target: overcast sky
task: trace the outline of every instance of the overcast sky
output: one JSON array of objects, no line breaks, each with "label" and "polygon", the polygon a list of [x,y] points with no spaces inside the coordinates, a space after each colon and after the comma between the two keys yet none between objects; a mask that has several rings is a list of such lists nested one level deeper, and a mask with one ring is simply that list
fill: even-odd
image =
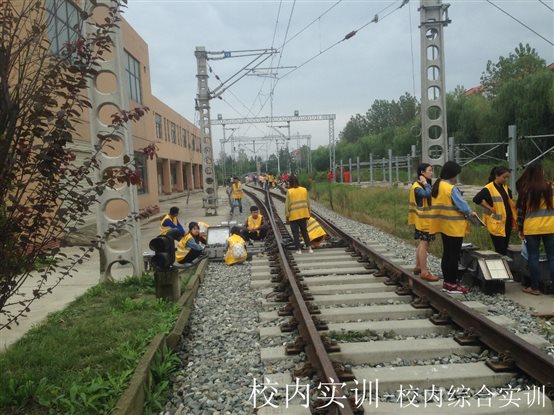
[{"label": "overcast sky", "polygon": [[[336,114],[336,136],[353,114],[366,112],[375,99],[396,99],[406,92],[414,94],[414,75],[416,97],[420,95],[419,24],[418,0],[413,1],[376,24],[370,24],[350,39],[340,44],[279,81],[275,89],[273,115],[292,115],[295,109],[302,114]],[[152,90],[154,94],[190,120],[195,120],[194,99],[197,92],[195,46],[205,46],[208,51],[230,51],[271,47],[280,1],[242,1],[130,0],[124,16],[149,45]],[[554,62],[554,49],[550,44],[500,11],[484,0],[452,0],[448,16],[453,22],[445,28],[446,83],[448,92],[459,85],[469,88],[477,85],[488,60],[497,61],[499,56],[507,56],[520,42],[530,44],[549,63]],[[344,0],[284,47],[280,66],[297,66],[371,20],[377,12],[394,3],[380,18],[399,5],[401,1]],[[248,75],[223,94],[225,101],[212,100],[212,119],[219,113],[225,118],[270,115],[270,102],[258,113],[270,90],[271,80]],[[554,0],[524,0],[492,1],[549,40],[554,39]],[[296,0],[288,33],[288,40],[337,1]],[[291,133],[312,134],[312,148],[328,143],[328,126],[326,121],[292,123]],[[224,79],[241,69],[251,58],[209,61],[215,73]],[[282,1],[274,44],[277,50],[282,45],[294,1]],[[268,132],[269,128],[263,124],[256,127],[244,126],[233,133],[240,136],[257,136]],[[222,126],[214,126],[214,153],[219,154],[219,141],[222,136]],[[217,80],[210,77],[210,90],[218,86]],[[289,69],[278,70],[280,77]]]}]

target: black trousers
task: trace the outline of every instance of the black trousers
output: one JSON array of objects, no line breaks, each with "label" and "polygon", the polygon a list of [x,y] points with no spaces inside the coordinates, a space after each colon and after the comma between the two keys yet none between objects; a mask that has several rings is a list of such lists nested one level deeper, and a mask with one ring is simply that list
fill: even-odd
[{"label": "black trousers", "polygon": [[195,259],[201,255],[203,251],[199,251],[191,249],[187,255],[185,256],[183,260],[177,262],[181,264],[186,263],[192,263],[194,259]]},{"label": "black trousers", "polygon": [[176,228],[171,228],[166,234],[166,236],[173,238],[175,241],[179,241],[180,239],[184,237],[184,233],[180,230]]},{"label": "black trousers", "polygon": [[491,238],[494,246],[494,250],[498,253],[502,255],[507,255],[507,251],[509,243],[511,232],[511,225],[512,221],[511,220],[506,222],[506,229],[505,227],[506,237],[498,236],[493,236],[491,233]]},{"label": "black trousers", "polygon": [[292,232],[295,246],[298,251],[300,248],[300,241],[299,237],[301,231],[305,244],[305,246],[308,247],[310,246],[310,241],[307,229],[307,218],[302,218],[304,219],[299,219],[294,221],[290,221],[290,227]]},{"label": "black trousers", "polygon": [[457,283],[458,263],[461,253],[463,237],[454,237],[442,234],[443,252],[441,262],[441,268],[444,280],[444,282],[453,284]]},{"label": "black trousers", "polygon": [[263,228],[259,229],[259,235],[257,231],[254,231],[250,232],[245,229],[242,234],[243,239],[247,240],[262,240],[266,237],[267,233],[267,229]]}]

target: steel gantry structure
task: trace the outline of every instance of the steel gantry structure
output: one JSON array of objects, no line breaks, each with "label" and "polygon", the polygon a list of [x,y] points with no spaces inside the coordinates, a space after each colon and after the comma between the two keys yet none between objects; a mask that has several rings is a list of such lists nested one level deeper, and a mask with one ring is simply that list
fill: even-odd
[{"label": "steel gantry structure", "polygon": [[[275,142],[277,145],[277,157],[278,169],[280,172],[279,143],[284,143],[289,140],[289,137],[280,134],[278,135],[268,135],[255,137],[233,136],[225,137],[220,140],[222,157],[223,158],[222,167],[223,167],[224,177],[226,176],[225,171],[225,162],[226,154],[224,144],[231,142],[234,148],[234,143],[240,143],[253,144],[252,152],[256,155],[256,143],[261,143],[262,146]],[[299,134],[290,136],[290,140],[294,139],[298,141],[306,141],[309,148],[311,149],[311,135],[302,135]],[[308,172],[311,172],[311,155],[308,151]],[[259,162],[256,157],[257,175],[261,173]]]},{"label": "steel gantry structure", "polygon": [[[224,129],[228,125],[255,124],[283,122],[289,123],[292,122],[317,121],[322,121],[327,120],[329,124],[329,157],[330,161],[329,166],[330,171],[335,172],[336,168],[335,153],[335,141],[334,122],[336,118],[336,114],[312,114],[310,115],[276,116],[257,117],[237,118],[230,118],[228,119],[220,118],[212,120],[212,125],[222,125]],[[290,136],[290,133],[287,139],[296,138]]]}]

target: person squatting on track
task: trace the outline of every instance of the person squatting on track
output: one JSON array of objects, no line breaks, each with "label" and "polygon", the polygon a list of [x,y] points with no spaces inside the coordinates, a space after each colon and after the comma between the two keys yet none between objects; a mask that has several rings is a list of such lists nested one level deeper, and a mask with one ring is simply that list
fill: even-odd
[{"label": "person squatting on track", "polygon": [[327,233],[325,231],[317,221],[312,217],[310,217],[307,222],[307,229],[310,242],[313,247],[319,247],[323,240],[327,237]]},{"label": "person squatting on track", "polygon": [[429,235],[429,211],[431,207],[431,200],[433,168],[429,163],[423,163],[418,166],[417,171],[418,179],[414,182],[410,191],[409,202],[408,224],[415,225],[414,239],[418,241],[416,252],[416,266],[413,271],[416,274],[420,273],[421,279],[428,281],[437,281],[440,279],[430,273],[427,264],[427,260],[430,243],[435,240],[435,235]]},{"label": "person squatting on track", "polygon": [[176,240],[181,239],[185,234],[184,228],[183,228],[178,219],[179,209],[178,207],[171,207],[168,214],[163,217],[160,226],[160,235],[166,235]]},{"label": "person squatting on track", "polygon": [[507,183],[510,176],[511,170],[503,166],[497,166],[492,169],[486,186],[473,198],[473,202],[483,207],[483,214],[482,219],[485,224],[490,235],[496,252],[502,255],[507,255],[507,251],[512,230],[516,230],[516,208],[512,196],[511,189],[508,188]]},{"label": "person squatting on track", "polygon": [[259,212],[259,208],[256,206],[251,206],[250,210],[251,214],[247,219],[242,233],[243,238],[247,241],[254,240],[263,240],[267,234],[267,225],[263,216]]},{"label": "person squatting on track", "polygon": [[231,229],[231,236],[227,239],[225,244],[226,252],[224,256],[224,261],[226,265],[230,265],[239,264],[245,262],[247,258],[246,242],[241,235],[241,229],[237,226],[233,226]]},{"label": "person squatting on track", "polygon": [[285,204],[285,213],[286,221],[290,224],[290,228],[293,236],[296,251],[297,255],[302,253],[300,245],[299,235],[301,231],[304,242],[310,253],[313,253],[307,229],[307,221],[310,217],[310,208],[309,199],[307,191],[304,187],[299,186],[298,178],[295,176],[290,176],[289,181],[289,188],[287,192]]},{"label": "person squatting on track", "polygon": [[188,263],[192,263],[193,260],[199,257],[203,254],[204,250],[202,246],[198,244],[200,237],[200,230],[199,226],[197,222],[190,222],[188,226],[189,232],[181,239],[177,245],[176,252],[176,261],[181,264]]},{"label": "person squatting on track", "polygon": [[448,161],[442,167],[439,180],[438,178],[432,188],[432,203],[430,213],[429,234],[441,233],[442,238],[443,250],[441,261],[441,268],[444,279],[443,290],[452,293],[466,293],[469,289],[458,284],[458,262],[461,252],[462,244],[464,235],[469,232],[469,224],[466,218],[472,215],[476,216],[462,197],[460,190],[455,185],[457,177],[461,173],[461,168],[456,162]]},{"label": "person squatting on track", "polygon": [[240,207],[239,208],[239,212],[242,213],[243,211],[242,203],[243,191],[241,186],[241,182],[239,181],[238,177],[234,177],[233,182],[231,188],[231,209],[230,214],[232,215],[236,206]]},{"label": "person squatting on track", "polygon": [[531,283],[530,287],[523,288],[524,292],[534,295],[540,295],[539,287],[540,275],[539,251],[541,239],[544,245],[548,261],[550,277],[554,285],[554,183],[545,178],[543,167],[541,163],[535,163],[528,166],[516,183],[518,193],[517,210],[517,223],[520,237],[527,247],[528,261]]}]

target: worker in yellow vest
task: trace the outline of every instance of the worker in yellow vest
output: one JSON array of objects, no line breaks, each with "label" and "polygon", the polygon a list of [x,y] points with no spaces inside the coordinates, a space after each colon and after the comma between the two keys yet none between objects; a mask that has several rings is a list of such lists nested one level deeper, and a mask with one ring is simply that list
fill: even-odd
[{"label": "worker in yellow vest", "polygon": [[452,293],[467,293],[468,289],[458,284],[458,263],[461,253],[461,249],[464,235],[469,232],[469,224],[466,218],[472,215],[476,216],[462,196],[460,189],[456,187],[457,177],[461,171],[461,167],[453,161],[448,161],[442,167],[440,177],[434,184],[432,188],[432,199],[430,212],[429,233],[434,234],[440,233],[442,238],[443,250],[441,261],[441,267],[444,279],[443,290]]},{"label": "worker in yellow vest", "polygon": [[298,178],[295,176],[290,176],[289,181],[289,188],[287,192],[285,204],[285,214],[286,220],[290,225],[291,232],[292,232],[297,254],[301,254],[300,241],[299,233],[302,233],[304,242],[310,253],[313,253],[307,229],[307,221],[310,217],[310,208],[309,199],[307,191],[304,187],[299,186]]},{"label": "worker in yellow vest", "polygon": [[414,274],[420,274],[421,279],[428,281],[437,281],[440,279],[429,272],[427,261],[430,243],[435,239],[435,235],[429,234],[429,211],[431,204],[431,180],[433,176],[433,169],[431,165],[427,163],[421,163],[417,169],[418,179],[414,182],[410,191],[409,200],[408,224],[415,225],[414,239],[418,241],[416,252],[416,266],[413,270]]},{"label": "worker in yellow vest", "polygon": [[174,240],[178,240],[184,236],[185,234],[184,228],[183,228],[178,219],[179,209],[178,207],[171,207],[168,214],[163,217],[160,224],[160,235],[166,235],[173,238]]},{"label": "worker in yellow vest", "polygon": [[231,230],[231,236],[227,239],[225,244],[226,252],[224,256],[224,261],[226,265],[230,265],[239,264],[245,262],[247,258],[246,242],[241,235],[241,230],[238,226],[234,226]]},{"label": "worker in yellow vest", "polygon": [[310,241],[310,244],[314,247],[319,247],[322,242],[327,236],[327,234],[320,224],[314,218],[310,216],[307,222],[307,229]]},{"label": "worker in yellow vest", "polygon": [[263,240],[267,234],[267,225],[263,216],[259,212],[259,208],[255,205],[250,208],[251,215],[247,219],[242,234],[243,238],[248,241],[253,240]]},{"label": "worker in yellow vest", "polygon": [[232,215],[236,206],[238,206],[241,214],[243,211],[242,202],[243,192],[240,181],[236,175],[233,179],[233,181],[231,189],[231,201],[232,201],[230,214]]},{"label": "worker in yellow vest", "polygon": [[520,237],[525,243],[528,256],[528,264],[531,280],[531,287],[522,288],[524,292],[534,295],[540,295],[539,287],[540,275],[539,251],[541,239],[544,245],[547,257],[551,281],[554,287],[554,183],[546,179],[542,164],[536,163],[528,166],[516,184],[518,193],[517,214],[517,221]]},{"label": "worker in yellow vest", "polygon": [[190,222],[188,226],[189,232],[181,239],[177,245],[176,252],[176,261],[181,264],[190,263],[195,259],[203,255],[204,251],[203,247],[199,243],[199,238],[200,230],[199,226],[197,222]]},{"label": "worker in yellow vest", "polygon": [[273,185],[274,177],[270,172],[267,176],[266,189],[270,189]]},{"label": "worker in yellow vest", "polygon": [[512,198],[512,193],[507,184],[511,173],[509,168],[502,166],[497,166],[492,169],[487,185],[473,198],[473,202],[483,207],[483,214],[482,219],[485,224],[490,235],[494,246],[495,251],[502,255],[507,255],[507,250],[509,243],[511,232],[516,229],[516,220],[517,216],[516,211],[515,204]]},{"label": "worker in yellow vest", "polygon": [[207,244],[208,232],[209,225],[205,222],[201,221],[198,221],[199,229],[200,230],[199,235],[199,242],[205,245]]}]

